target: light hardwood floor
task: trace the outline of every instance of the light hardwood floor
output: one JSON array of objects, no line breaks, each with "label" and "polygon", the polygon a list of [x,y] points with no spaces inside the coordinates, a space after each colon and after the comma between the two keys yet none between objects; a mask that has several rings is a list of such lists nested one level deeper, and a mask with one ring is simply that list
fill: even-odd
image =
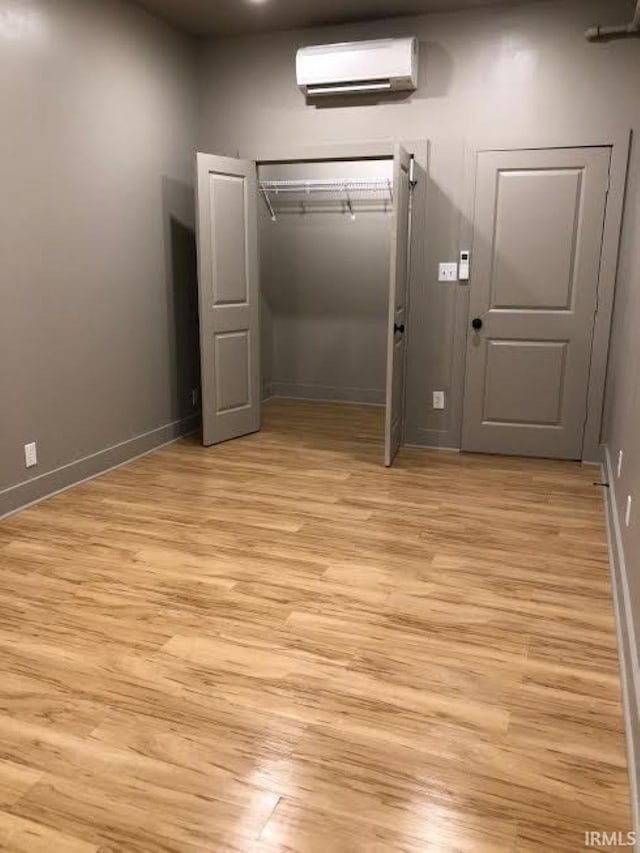
[{"label": "light hardwood floor", "polygon": [[0,523],[0,850],[54,853],[137,851],[423,851],[481,853],[584,850],[584,831],[631,829],[615,638],[601,490],[592,486],[599,472],[576,464],[403,450],[393,470],[381,468],[381,413],[377,409],[279,401],[267,405],[262,433],[208,450],[187,439]]}]

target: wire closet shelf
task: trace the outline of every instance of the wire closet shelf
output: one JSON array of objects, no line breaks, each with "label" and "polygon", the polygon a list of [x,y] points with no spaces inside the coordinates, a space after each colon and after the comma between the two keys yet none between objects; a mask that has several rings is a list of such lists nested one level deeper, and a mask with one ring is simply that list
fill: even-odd
[{"label": "wire closet shelf", "polygon": [[277,220],[272,197],[284,194],[309,197],[316,193],[331,194],[337,194],[342,198],[346,205],[352,218],[356,218],[353,206],[354,197],[376,193],[383,193],[393,200],[393,180],[385,178],[369,179],[344,179],[287,180],[261,180],[258,185],[272,220]]}]

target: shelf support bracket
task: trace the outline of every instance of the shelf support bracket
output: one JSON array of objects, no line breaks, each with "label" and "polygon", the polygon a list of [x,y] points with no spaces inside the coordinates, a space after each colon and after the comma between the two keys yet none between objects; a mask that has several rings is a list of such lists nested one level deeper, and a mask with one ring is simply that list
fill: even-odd
[{"label": "shelf support bracket", "polygon": [[276,215],[271,202],[268,191],[262,187],[261,192],[267,208],[271,219],[274,223],[276,220]]},{"label": "shelf support bracket", "polygon": [[346,202],[350,215],[352,221],[355,221],[355,214],[353,208],[351,199],[348,187],[346,185],[343,187],[346,197]]}]

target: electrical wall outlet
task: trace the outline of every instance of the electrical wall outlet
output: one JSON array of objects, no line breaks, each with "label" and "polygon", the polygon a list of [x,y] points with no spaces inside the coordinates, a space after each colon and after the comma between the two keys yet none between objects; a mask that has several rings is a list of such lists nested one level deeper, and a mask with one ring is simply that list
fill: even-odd
[{"label": "electrical wall outlet", "polygon": [[629,528],[631,521],[632,495],[627,496],[627,500],[625,516],[625,526]]},{"label": "electrical wall outlet", "polygon": [[37,446],[35,441],[24,446],[25,464],[27,468],[33,467],[37,465]]},{"label": "electrical wall outlet", "polygon": [[433,391],[432,399],[433,401],[433,409],[438,410],[444,410],[445,406],[445,391]]},{"label": "electrical wall outlet", "polygon": [[458,264],[454,262],[455,263],[439,263],[438,281],[445,282],[457,281],[458,277]]},{"label": "electrical wall outlet", "polygon": [[622,470],[623,456],[623,451],[619,450],[618,456],[617,467],[617,478],[621,477]]}]

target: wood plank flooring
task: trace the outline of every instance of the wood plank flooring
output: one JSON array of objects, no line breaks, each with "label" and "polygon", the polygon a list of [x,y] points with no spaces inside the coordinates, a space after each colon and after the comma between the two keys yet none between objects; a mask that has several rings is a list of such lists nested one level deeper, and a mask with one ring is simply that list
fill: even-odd
[{"label": "wood plank flooring", "polygon": [[381,468],[380,409],[278,401],[267,405],[262,433],[207,450],[187,439],[0,523],[0,850],[52,853],[163,851],[318,851],[421,851],[487,853],[584,850],[585,831],[627,832],[631,827],[616,648],[601,492],[592,485],[598,470],[568,463],[403,450],[393,470]]}]

